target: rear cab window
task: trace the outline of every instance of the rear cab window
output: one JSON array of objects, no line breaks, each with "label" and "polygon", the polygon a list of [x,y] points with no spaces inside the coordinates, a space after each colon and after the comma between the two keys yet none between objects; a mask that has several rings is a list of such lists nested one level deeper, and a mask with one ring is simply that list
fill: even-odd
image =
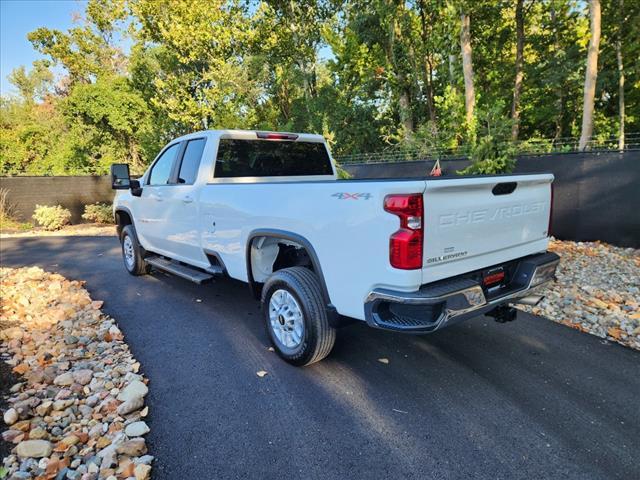
[{"label": "rear cab window", "polygon": [[321,142],[295,141],[280,141],[257,139],[242,139],[220,138],[214,173],[214,178],[271,177],[302,176],[325,176],[334,174],[331,161],[325,144]]},{"label": "rear cab window", "polygon": [[187,143],[182,159],[177,179],[177,184],[191,184],[195,183],[206,140],[203,137],[198,139],[190,140]]}]

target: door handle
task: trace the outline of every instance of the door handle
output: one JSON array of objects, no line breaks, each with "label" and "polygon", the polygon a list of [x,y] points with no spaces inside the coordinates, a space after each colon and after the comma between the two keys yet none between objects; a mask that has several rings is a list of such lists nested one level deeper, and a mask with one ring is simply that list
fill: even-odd
[{"label": "door handle", "polygon": [[192,203],[194,200],[191,196],[187,195],[183,197],[182,201],[185,203]]},{"label": "door handle", "polygon": [[150,195],[151,198],[157,201],[163,201],[163,198],[161,194],[155,193],[157,194]]}]

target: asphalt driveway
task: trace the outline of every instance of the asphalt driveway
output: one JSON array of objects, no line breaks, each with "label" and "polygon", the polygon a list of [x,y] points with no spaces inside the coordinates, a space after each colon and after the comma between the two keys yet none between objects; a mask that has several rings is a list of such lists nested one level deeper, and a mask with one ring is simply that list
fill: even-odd
[{"label": "asphalt driveway", "polygon": [[[305,368],[290,367],[270,351],[258,307],[245,284],[226,279],[202,287],[161,273],[135,279],[124,270],[116,237],[49,237],[0,240],[2,266],[38,265],[73,279],[83,279],[93,298],[105,301],[104,311],[117,319],[126,339],[150,380],[148,445],[157,459],[153,472],[156,479],[260,478],[264,479],[435,478],[581,478],[640,478],[640,354],[522,312],[517,321],[503,326],[484,316],[429,336],[409,336],[374,330],[359,324],[340,329],[333,353],[321,363]],[[263,379],[255,375],[260,369],[269,372]],[[381,357],[389,358],[389,365],[377,361]]]}]

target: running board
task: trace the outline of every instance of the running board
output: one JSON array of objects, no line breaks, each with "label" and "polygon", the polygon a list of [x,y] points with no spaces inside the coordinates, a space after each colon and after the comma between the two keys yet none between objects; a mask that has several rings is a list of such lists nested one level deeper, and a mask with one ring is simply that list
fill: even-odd
[{"label": "running board", "polygon": [[167,272],[186,279],[198,284],[201,284],[212,279],[215,275],[223,274],[222,268],[217,266],[212,266],[207,269],[208,273],[193,267],[178,263],[162,257],[157,256],[145,258],[146,263],[156,268]]}]

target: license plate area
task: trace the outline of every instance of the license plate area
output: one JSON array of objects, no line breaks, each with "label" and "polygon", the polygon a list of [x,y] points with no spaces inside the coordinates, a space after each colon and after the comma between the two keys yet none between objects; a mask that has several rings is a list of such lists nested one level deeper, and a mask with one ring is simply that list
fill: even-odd
[{"label": "license plate area", "polygon": [[501,295],[504,290],[508,289],[512,276],[511,265],[506,264],[491,267],[480,272],[480,282],[487,298],[495,297]]}]

